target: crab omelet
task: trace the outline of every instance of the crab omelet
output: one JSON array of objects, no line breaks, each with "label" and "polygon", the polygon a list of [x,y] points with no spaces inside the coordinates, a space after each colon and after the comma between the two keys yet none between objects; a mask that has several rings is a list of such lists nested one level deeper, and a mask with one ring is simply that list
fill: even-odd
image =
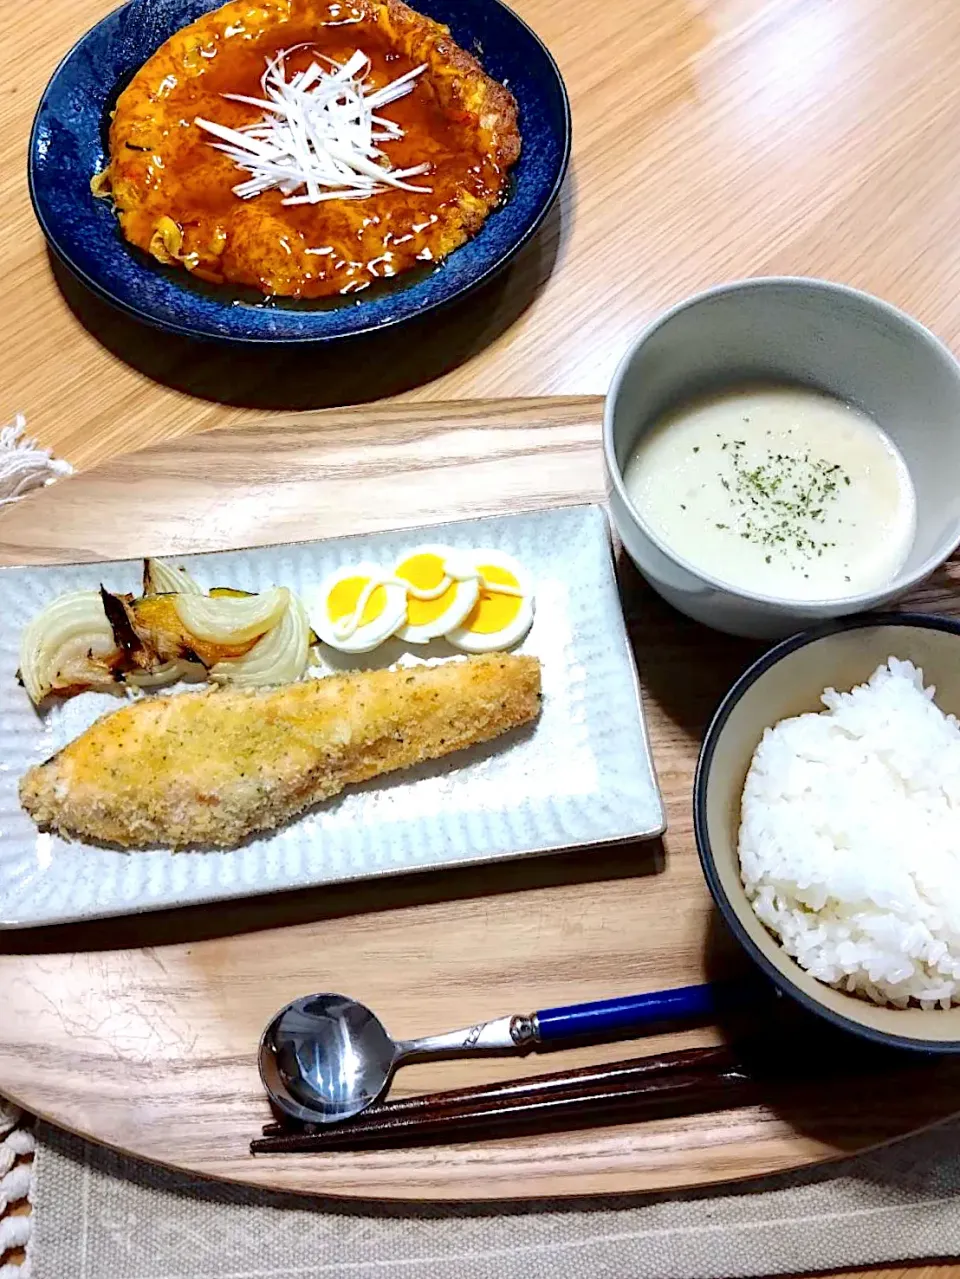
[{"label": "crab omelet", "polygon": [[[473,57],[455,44],[447,29],[397,0],[233,0],[172,35],[140,69],[118,100],[110,131],[109,167],[94,184],[98,193],[111,194],[125,239],[167,265],[180,265],[209,283],[251,287],[267,295],[310,298],[360,292],[378,280],[442,259],[472,236],[504,196],[509,170],[521,151],[516,104],[509,90],[488,76]],[[370,58],[369,79],[377,88],[426,63],[409,94],[389,104],[382,113],[403,130],[403,137],[383,144],[388,160],[397,170],[428,163],[422,182],[429,192],[390,189],[358,199],[327,199],[315,204],[286,205],[276,188],[244,200],[232,190],[245,176],[230,157],[215,149],[195,119],[205,117],[234,130],[255,123],[263,114],[257,106],[225,99],[226,93],[262,98],[260,79],[268,61],[287,49],[290,75],[306,69],[320,55],[344,65],[357,50]]]}]

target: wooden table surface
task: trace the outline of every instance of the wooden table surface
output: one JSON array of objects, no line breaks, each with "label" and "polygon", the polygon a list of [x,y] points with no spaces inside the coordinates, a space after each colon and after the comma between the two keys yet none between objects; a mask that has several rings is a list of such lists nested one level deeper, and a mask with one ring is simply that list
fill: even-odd
[{"label": "wooden table surface", "polygon": [[[44,0],[43,4],[0,5],[0,202],[5,214],[0,250],[6,288],[0,327],[5,372],[0,387],[0,421],[24,410],[34,433],[81,468],[124,450],[278,409],[321,407],[397,395],[416,398],[603,393],[617,359],[640,326],[664,306],[699,287],[745,274],[819,274],[869,289],[908,309],[956,348],[960,346],[959,238],[954,233],[960,172],[960,81],[954,73],[960,45],[960,7],[948,0],[626,0],[564,5],[551,0],[514,0],[515,7],[547,40],[567,81],[574,107],[574,161],[559,206],[534,244],[500,280],[470,301],[406,334],[385,335],[358,352],[342,347],[304,362],[273,354],[242,357],[144,331],[92,299],[52,268],[28,203],[24,161],[29,122],[43,85],[59,58],[85,29],[114,6],[114,0]],[[923,1267],[912,1275],[960,1276],[960,1267]]]},{"label": "wooden table surface", "polygon": [[114,314],[53,271],[28,202],[24,165],[30,119],[43,86],[60,57],[116,0],[0,4],[0,206],[3,210],[0,421],[22,410],[37,434],[80,467],[122,450],[269,410],[326,407],[402,393],[423,399],[602,393],[629,339],[658,309],[703,286],[740,275],[791,273],[824,275],[870,289],[911,310],[949,342],[960,343],[960,237],[955,233],[960,185],[960,77],[960,5],[944,0],[512,0],[554,52],[568,85],[574,108],[574,157],[561,201],[535,243],[499,281],[458,309],[432,318],[413,332],[384,335],[358,353],[341,345],[307,360],[226,352],[163,337]]}]

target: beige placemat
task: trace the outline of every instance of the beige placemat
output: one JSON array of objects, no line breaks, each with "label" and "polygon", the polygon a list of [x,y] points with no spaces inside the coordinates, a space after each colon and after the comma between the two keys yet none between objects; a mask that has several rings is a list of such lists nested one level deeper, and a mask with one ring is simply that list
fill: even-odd
[{"label": "beige placemat", "polygon": [[720,1279],[960,1254],[960,1121],[953,1121],[879,1152],[801,1174],[786,1175],[705,1194],[580,1203],[545,1202],[517,1209],[360,1207],[258,1193],[190,1179],[103,1150],[43,1125],[39,1126],[30,1279],[327,1279],[331,1276],[412,1279]]}]

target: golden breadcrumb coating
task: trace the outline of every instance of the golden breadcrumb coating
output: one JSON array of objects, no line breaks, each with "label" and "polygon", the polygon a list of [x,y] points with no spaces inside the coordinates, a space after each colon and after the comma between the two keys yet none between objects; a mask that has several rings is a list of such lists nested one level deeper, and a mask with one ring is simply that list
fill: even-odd
[{"label": "golden breadcrumb coating", "polygon": [[66,835],[124,847],[209,845],[234,846],[254,832],[273,829],[305,809],[338,794],[344,787],[490,740],[537,717],[540,704],[540,664],[531,656],[492,654],[435,665],[361,672],[307,681],[265,691],[229,689],[144,698],[100,718],[89,729],[46,762],[27,771],[20,784],[20,803],[39,825]]}]

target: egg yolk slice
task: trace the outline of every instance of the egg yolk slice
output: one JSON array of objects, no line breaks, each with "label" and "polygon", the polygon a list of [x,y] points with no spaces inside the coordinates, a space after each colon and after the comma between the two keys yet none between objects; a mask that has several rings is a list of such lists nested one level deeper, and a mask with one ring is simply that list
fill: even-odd
[{"label": "egg yolk slice", "polygon": [[[327,600],[327,612],[331,621],[336,622],[354,613],[358,605],[361,595],[369,583],[367,578],[357,576],[343,579],[335,585]],[[377,585],[368,596],[359,619],[359,624],[366,624],[380,616],[383,612],[386,604],[386,591],[383,585]]]},{"label": "egg yolk slice", "polygon": [[464,651],[474,653],[500,650],[511,647],[524,638],[533,622],[533,593],[529,578],[520,564],[502,552],[486,551],[473,554],[473,561],[481,576],[481,586],[476,604],[460,626],[448,632],[448,641]]},{"label": "egg yolk slice", "polygon": [[408,583],[406,623],[397,632],[398,639],[415,644],[426,643],[445,634],[462,623],[477,601],[480,587],[477,569],[461,554],[444,546],[427,546],[418,548],[402,558],[394,570],[394,577],[404,583]]},{"label": "egg yolk slice", "polygon": [[523,597],[497,592],[494,588],[498,585],[505,585],[514,589],[520,588],[515,576],[499,566],[489,565],[479,565],[484,583],[477,605],[470,618],[469,631],[479,635],[490,635],[499,633],[514,623],[523,606]]},{"label": "egg yolk slice", "polygon": [[406,596],[402,586],[393,582],[376,565],[363,564],[341,570],[329,577],[322,585],[320,612],[315,618],[316,629],[322,641],[342,652],[359,653],[370,651],[394,634],[406,620]]}]

